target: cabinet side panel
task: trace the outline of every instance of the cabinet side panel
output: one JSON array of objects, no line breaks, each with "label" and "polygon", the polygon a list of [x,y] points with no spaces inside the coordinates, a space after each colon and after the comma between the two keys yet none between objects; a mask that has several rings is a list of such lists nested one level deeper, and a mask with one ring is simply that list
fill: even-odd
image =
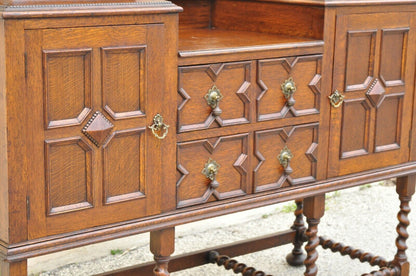
[{"label": "cabinet side panel", "polygon": [[27,207],[25,203],[27,202],[27,191],[28,183],[31,183],[30,177],[28,170],[33,153],[31,150],[33,133],[32,124],[28,123],[30,117],[28,114],[31,110],[32,104],[30,104],[31,98],[27,96],[26,90],[25,73],[24,32],[23,21],[15,20],[6,20],[4,24],[6,60],[6,67],[13,70],[6,70],[6,85],[7,123],[8,181],[9,192],[8,190],[9,201],[8,212],[14,216],[9,216],[9,229],[14,229],[9,234],[9,244],[23,241],[27,239]]},{"label": "cabinet side panel", "polygon": [[6,114],[7,116],[6,107],[6,91],[5,68],[5,55],[4,32],[4,22],[2,19],[0,22],[0,91],[0,221],[3,223],[0,223],[0,240],[8,242],[8,186],[7,159],[7,129]]},{"label": "cabinet side panel", "polygon": [[183,0],[175,0],[171,2],[173,2],[177,5],[183,7],[183,12],[179,16],[179,24],[181,28],[205,28],[210,27],[211,22],[211,18],[212,0],[195,0],[191,1]]},{"label": "cabinet side panel", "polygon": [[310,6],[294,5],[282,3],[277,3],[254,1],[226,0],[217,1],[213,10],[212,21],[214,27],[219,29],[240,30],[267,33],[272,33],[285,35],[305,37],[317,39],[322,39],[323,35],[323,28],[324,10],[322,7]]}]

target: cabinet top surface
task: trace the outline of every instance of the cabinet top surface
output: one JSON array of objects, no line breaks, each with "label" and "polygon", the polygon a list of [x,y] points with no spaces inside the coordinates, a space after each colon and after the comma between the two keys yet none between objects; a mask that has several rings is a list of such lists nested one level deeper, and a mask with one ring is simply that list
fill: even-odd
[{"label": "cabinet top surface", "polygon": [[[17,8],[30,10],[36,8],[49,9],[53,9],[69,7],[89,7],[90,9],[105,6],[120,7],[118,6],[130,8],[140,6],[164,6],[162,5],[174,6],[170,1],[164,0],[0,0],[0,7],[1,5],[6,12],[9,7],[13,9]],[[378,5],[392,4],[394,5],[411,4],[416,2],[416,0],[254,0],[260,2],[269,2],[284,3],[306,5],[331,6]]]},{"label": "cabinet top surface", "polygon": [[48,0],[0,0],[0,5],[2,8],[0,11],[3,18],[16,18],[49,17],[61,17],[86,16],[97,15],[116,14],[120,15],[124,14],[145,13],[164,13],[179,12],[183,9],[169,1],[163,0],[138,0],[134,1],[130,0],[114,0],[110,1],[106,0]]}]

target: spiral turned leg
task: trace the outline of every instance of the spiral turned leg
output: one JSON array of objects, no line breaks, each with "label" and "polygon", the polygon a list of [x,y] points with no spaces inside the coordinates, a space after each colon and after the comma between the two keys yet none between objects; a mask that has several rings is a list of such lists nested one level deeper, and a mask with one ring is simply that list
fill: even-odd
[{"label": "spiral turned leg", "polygon": [[318,253],[315,248],[319,245],[319,237],[317,236],[318,230],[318,226],[320,219],[324,214],[325,208],[325,194],[312,197],[304,199],[304,213],[307,218],[308,228],[305,233],[308,239],[307,245],[305,247],[306,253],[307,251],[307,256],[304,262],[306,269],[304,276],[313,276],[317,275],[318,269],[315,263],[318,257]]},{"label": "spiral turned leg", "polygon": [[353,248],[354,247],[344,245],[344,244],[322,237],[319,237],[320,241],[320,245],[321,245],[323,249],[329,249],[333,252],[339,252],[343,256],[348,255],[352,259],[357,259],[361,262],[366,262],[373,266],[378,266],[381,268],[390,266],[390,263],[383,258],[362,250]]},{"label": "spiral turned leg", "polygon": [[400,269],[396,267],[388,268],[390,267],[384,267],[377,271],[373,271],[369,273],[365,274],[360,275],[362,276],[396,276],[400,275]]},{"label": "spiral turned leg", "polygon": [[290,253],[285,257],[289,265],[294,266],[298,266],[303,265],[306,256],[303,251],[302,248],[304,241],[303,237],[306,229],[303,218],[303,199],[299,200],[295,200],[297,207],[294,213],[295,215],[295,219],[294,223],[291,228],[296,231],[296,235],[295,239],[293,243],[294,247],[291,253]]},{"label": "spiral turned leg", "polygon": [[407,228],[410,223],[408,216],[410,210],[409,203],[415,191],[416,175],[410,175],[412,176],[401,177],[397,179],[396,188],[396,192],[398,193],[401,204],[400,205],[400,210],[397,217],[398,217],[399,223],[396,229],[398,236],[396,242],[397,252],[394,259],[392,263],[400,268],[400,275],[403,276],[409,275],[409,263],[407,259],[406,252],[407,248],[406,241],[409,236]]},{"label": "spiral turned leg", "polygon": [[174,243],[175,233],[174,228],[162,229],[164,230],[155,231],[150,233],[150,247],[151,251],[154,255],[154,259],[156,263],[153,273],[154,276],[169,276],[168,267],[168,263],[171,255],[174,251]]},{"label": "spiral turned leg", "polygon": [[252,267],[249,267],[243,263],[239,263],[239,262],[225,255],[221,255],[216,251],[210,251],[208,254],[208,258],[211,263],[215,263],[219,266],[223,266],[228,270],[232,270],[235,274],[239,274],[240,273],[244,276],[270,276],[272,275],[267,275],[263,271],[259,271]]}]

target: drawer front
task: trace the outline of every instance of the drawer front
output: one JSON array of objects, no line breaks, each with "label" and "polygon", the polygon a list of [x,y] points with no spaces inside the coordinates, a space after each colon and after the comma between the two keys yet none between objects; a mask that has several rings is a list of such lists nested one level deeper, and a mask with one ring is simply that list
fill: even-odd
[{"label": "drawer front", "polygon": [[318,136],[318,122],[312,124],[302,125],[284,128],[265,130],[255,132],[254,139],[254,152],[255,158],[253,162],[254,170],[254,191],[258,192],[286,187],[299,185],[315,181],[316,180],[317,164]]},{"label": "drawer front", "polygon": [[[32,162],[34,180],[30,187],[31,206],[30,210],[29,231],[30,238],[66,232],[160,213],[161,180],[159,170],[161,156],[152,153],[161,149],[160,143],[149,128],[156,113],[163,109],[162,95],[166,95],[165,83],[153,77],[166,72],[159,56],[164,53],[164,24],[160,24],[32,30],[26,32],[28,84],[30,88],[32,113],[31,124],[34,130],[33,143],[34,154]],[[169,114],[163,114],[167,119]]]},{"label": "drawer front", "polygon": [[319,112],[321,71],[322,55],[281,58],[275,59],[259,60],[257,64],[258,68],[257,80],[260,90],[256,98],[257,110],[257,121],[263,121],[316,114],[320,113]]},{"label": "drawer front", "polygon": [[219,137],[188,142],[179,143],[177,149],[177,207],[184,207],[244,195],[248,193],[248,173],[249,133]]},{"label": "drawer front", "polygon": [[178,109],[178,132],[184,132],[226,126],[250,123],[250,99],[252,67],[252,62],[244,62],[226,63],[183,67],[179,68]]}]

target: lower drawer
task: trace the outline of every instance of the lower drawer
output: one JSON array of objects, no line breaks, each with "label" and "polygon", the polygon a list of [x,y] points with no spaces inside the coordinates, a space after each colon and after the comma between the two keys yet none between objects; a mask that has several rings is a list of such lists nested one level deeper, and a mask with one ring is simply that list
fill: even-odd
[{"label": "lower drawer", "polygon": [[224,136],[181,143],[178,144],[177,157],[177,169],[178,173],[177,182],[177,207],[184,207],[227,198],[245,195],[249,192],[248,173],[249,137],[249,133],[237,134],[239,135]]},{"label": "lower drawer", "polygon": [[307,124],[256,131],[233,135],[216,137],[179,143],[177,147],[177,204],[178,208],[241,196],[248,194],[300,185],[316,181],[317,167],[318,133],[318,123]]},{"label": "lower drawer", "polygon": [[258,192],[286,187],[299,185],[312,182],[316,180],[317,165],[318,131],[318,123],[264,130],[255,132],[254,139],[254,151],[255,159],[253,162],[253,180],[254,192]]}]

